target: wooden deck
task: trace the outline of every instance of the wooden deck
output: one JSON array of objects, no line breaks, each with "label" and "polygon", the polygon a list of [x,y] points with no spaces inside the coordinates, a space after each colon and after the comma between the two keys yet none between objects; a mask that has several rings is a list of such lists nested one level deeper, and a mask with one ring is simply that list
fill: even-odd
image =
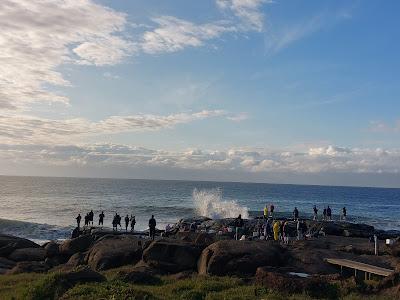
[{"label": "wooden deck", "polygon": [[390,275],[395,271],[393,270],[384,268],[359,262],[345,259],[338,259],[326,258],[325,261],[331,264],[338,265],[341,267],[341,272],[344,266],[345,267],[350,268],[355,270],[355,276],[357,276],[357,270],[364,272],[365,272],[365,279],[370,278],[372,273],[373,274],[386,277]]}]

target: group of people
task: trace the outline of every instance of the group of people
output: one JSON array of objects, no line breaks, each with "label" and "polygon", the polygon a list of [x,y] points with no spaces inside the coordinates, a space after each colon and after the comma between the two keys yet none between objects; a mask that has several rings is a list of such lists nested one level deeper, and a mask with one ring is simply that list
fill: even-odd
[{"label": "group of people", "polygon": [[[136,220],[135,216],[131,215],[132,216],[126,215],[125,219],[125,230],[127,231],[130,224],[131,230],[132,231],[134,231],[135,223],[136,225]],[[94,224],[94,213],[92,209],[90,212],[85,215],[84,220],[84,226],[93,226]],[[113,231],[118,229],[118,224],[121,228],[121,216],[117,213],[116,213],[113,218],[112,223],[113,227]],[[104,225],[104,221],[105,215],[103,210],[99,215],[99,218],[98,225],[102,227]],[[77,227],[80,228],[80,224],[82,218],[80,214],[78,214],[77,218],[76,216]]]},{"label": "group of people", "polygon": [[[332,221],[332,210],[329,205],[323,209],[322,221]],[[347,215],[347,211],[346,207],[343,207],[340,216],[340,220],[345,221],[346,221]],[[314,205],[313,210],[313,220],[318,220],[318,210],[316,206],[317,205]]]},{"label": "group of people", "polygon": [[[128,227],[130,226],[130,230],[133,232],[136,224],[136,217],[133,215],[129,216],[128,213],[124,219],[125,223],[125,230],[128,231]],[[121,216],[117,213],[116,213],[113,218],[112,224],[113,226],[113,230],[118,230],[118,225],[121,229],[122,228],[121,221],[122,220]]]},{"label": "group of people", "polygon": [[[84,226],[94,225],[93,224],[94,214],[92,210],[90,212],[85,215],[84,220]],[[78,216],[76,218],[77,223],[77,227],[80,228],[81,219],[82,219],[81,215],[79,213]]]}]

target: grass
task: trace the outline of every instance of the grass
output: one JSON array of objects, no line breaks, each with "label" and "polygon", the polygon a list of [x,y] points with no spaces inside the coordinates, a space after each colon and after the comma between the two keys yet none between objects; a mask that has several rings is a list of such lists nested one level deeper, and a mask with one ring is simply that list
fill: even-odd
[{"label": "grass", "polygon": [[[59,273],[41,274],[34,274],[4,275],[0,276],[0,299],[23,299],[32,300],[61,299],[65,300],[76,299],[86,300],[97,299],[118,300],[133,299],[138,300],[142,299],[151,300],[238,300],[248,299],[279,300],[308,300],[313,298],[307,295],[286,295],[280,292],[270,291],[264,288],[247,283],[237,277],[218,277],[200,276],[179,280],[174,280],[167,276],[162,277],[159,285],[137,285],[121,282],[118,278],[117,274],[129,269],[129,267],[123,267],[118,269],[110,270],[103,273],[109,281],[100,283],[80,284],[68,289],[63,284],[62,277]],[[386,297],[360,295],[353,291],[346,291],[344,295],[339,288],[341,296],[337,299],[350,300],[377,300],[390,299]]]}]

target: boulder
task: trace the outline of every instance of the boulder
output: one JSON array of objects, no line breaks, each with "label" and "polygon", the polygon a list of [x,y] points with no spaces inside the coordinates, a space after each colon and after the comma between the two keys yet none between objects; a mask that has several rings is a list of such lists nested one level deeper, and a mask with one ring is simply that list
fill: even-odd
[{"label": "boulder", "polygon": [[93,237],[90,235],[82,235],[82,236],[64,241],[60,244],[59,249],[60,254],[67,256],[70,256],[78,252],[83,252],[89,249],[93,242]]},{"label": "boulder", "polygon": [[79,283],[100,282],[106,281],[106,278],[101,274],[92,270],[92,269],[87,266],[82,266],[70,271],[64,273],[60,273],[62,274],[63,281],[68,284],[67,285],[71,287]]},{"label": "boulder", "polygon": [[85,261],[86,253],[82,253],[78,252],[71,256],[69,260],[68,260],[66,264],[69,266],[74,267],[75,267],[86,264],[85,263]]},{"label": "boulder", "polygon": [[171,239],[163,239],[152,242],[144,252],[142,258],[145,263],[152,267],[160,269],[170,273],[177,273],[186,270],[194,270],[196,267],[198,259],[201,253],[201,248],[191,243],[183,241]]},{"label": "boulder", "polygon": [[9,256],[8,258],[11,260],[18,262],[25,261],[44,261],[46,257],[46,250],[42,248],[20,248],[22,249],[17,249],[12,252]]},{"label": "boulder", "polygon": [[118,267],[123,265],[135,263],[141,259],[142,249],[143,244],[142,240],[132,235],[106,235],[95,242],[88,252],[85,259],[86,263],[96,270],[103,270]]},{"label": "boulder", "polygon": [[59,245],[55,242],[51,242],[53,241],[46,243],[45,247],[44,245],[45,253],[46,257],[51,258],[57,256],[59,253]]},{"label": "boulder", "polygon": [[2,257],[0,257],[0,274],[4,274],[15,266],[16,264],[15,262]]},{"label": "boulder", "polygon": [[14,250],[24,248],[36,248],[40,247],[39,245],[27,239],[17,237],[9,235],[4,234],[0,234],[0,257],[6,257],[11,254]]},{"label": "boulder", "polygon": [[255,278],[256,284],[265,287],[270,290],[274,290],[282,293],[283,292],[289,294],[300,293],[304,293],[316,298],[325,297],[337,299],[337,295],[334,289],[330,288],[330,284],[320,277],[308,276],[303,276],[303,274],[295,275],[297,273],[288,273],[282,272],[278,269],[269,267],[261,267],[257,269]]},{"label": "boulder", "polygon": [[44,262],[32,261],[25,261],[21,262],[18,262],[12,269],[7,272],[7,274],[11,274],[30,273],[42,273],[46,272],[49,268]]},{"label": "boulder", "polygon": [[195,232],[186,231],[182,232],[178,232],[175,234],[175,238],[183,241],[190,242],[198,246],[203,246],[204,248],[211,244],[215,242],[215,236],[212,234],[210,234],[202,232]]},{"label": "boulder", "polygon": [[151,271],[149,273],[146,269],[140,268],[133,268],[132,270],[128,272],[123,274],[118,274],[120,275],[116,277],[123,281],[128,283],[139,284],[153,285],[158,284],[161,282],[160,278],[154,275]]},{"label": "boulder", "polygon": [[217,275],[221,276],[234,274],[245,275],[254,275],[258,267],[263,266],[280,266],[284,264],[285,250],[277,244],[260,241],[247,241],[225,240],[223,241],[219,241],[211,245],[204,249],[198,262],[198,274],[204,274]]},{"label": "boulder", "polygon": [[326,222],[310,222],[309,231],[313,232],[321,230],[325,232],[325,234],[330,235],[340,236],[355,237],[367,238],[374,235],[375,231],[374,227],[369,225],[364,224],[360,224],[348,222],[342,222],[328,221]]}]

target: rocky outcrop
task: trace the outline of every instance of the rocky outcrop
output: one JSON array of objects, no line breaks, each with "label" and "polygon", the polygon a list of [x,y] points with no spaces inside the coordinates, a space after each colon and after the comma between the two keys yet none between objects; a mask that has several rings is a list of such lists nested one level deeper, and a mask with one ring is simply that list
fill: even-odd
[{"label": "rocky outcrop", "polygon": [[2,257],[0,257],[0,274],[4,274],[13,268],[16,264],[15,262]]},{"label": "rocky outcrop", "polygon": [[9,235],[1,234],[0,235],[0,257],[6,257],[12,253],[14,251],[18,249],[25,248],[36,248],[40,247],[40,246],[33,242],[27,239],[17,237]]},{"label": "rocky outcrop", "polygon": [[313,276],[305,276],[302,274],[296,275],[296,273],[285,273],[278,269],[269,267],[261,267],[257,269],[255,278],[256,284],[278,292],[290,294],[299,293],[305,293],[315,298],[326,297],[329,299],[337,297],[339,295],[329,295],[329,291],[331,294],[335,290],[329,289],[330,285],[327,281],[322,278]]},{"label": "rocky outcrop", "polygon": [[96,270],[103,270],[137,262],[141,259],[143,241],[135,236],[129,235],[106,235],[95,242],[88,252],[85,259],[86,263]]},{"label": "rocky outcrop", "polygon": [[198,259],[201,253],[202,248],[188,242],[170,239],[161,239],[151,243],[143,253],[143,261],[150,266],[163,270],[170,273],[177,273],[186,270],[192,270],[196,269]]},{"label": "rocky outcrop", "polygon": [[311,221],[309,224],[309,231],[316,232],[322,230],[325,234],[330,235],[352,237],[357,237],[366,238],[370,237],[374,235],[375,231],[374,227],[369,225],[346,222],[337,222],[333,221],[321,222],[317,222]]},{"label": "rocky outcrop", "polygon": [[44,261],[46,257],[46,250],[42,248],[38,247],[40,248],[23,248],[14,250],[9,256],[8,258],[11,260],[18,262],[25,261]]},{"label": "rocky outcrop", "polygon": [[49,242],[43,247],[45,249],[45,253],[46,257],[51,258],[52,258],[58,255],[59,253],[59,245],[55,242],[51,242],[53,241]]},{"label": "rocky outcrop", "polygon": [[254,275],[258,267],[263,266],[280,266],[284,264],[285,258],[284,249],[277,244],[273,243],[258,241],[244,241],[227,240],[223,241],[219,241],[211,245],[204,249],[198,262],[198,274],[223,275],[243,274]]},{"label": "rocky outcrop", "polygon": [[59,253],[62,255],[66,256],[70,256],[78,252],[84,252],[89,249],[93,242],[93,237],[90,235],[84,235],[79,237],[68,240],[66,240],[60,244],[59,249]]}]

